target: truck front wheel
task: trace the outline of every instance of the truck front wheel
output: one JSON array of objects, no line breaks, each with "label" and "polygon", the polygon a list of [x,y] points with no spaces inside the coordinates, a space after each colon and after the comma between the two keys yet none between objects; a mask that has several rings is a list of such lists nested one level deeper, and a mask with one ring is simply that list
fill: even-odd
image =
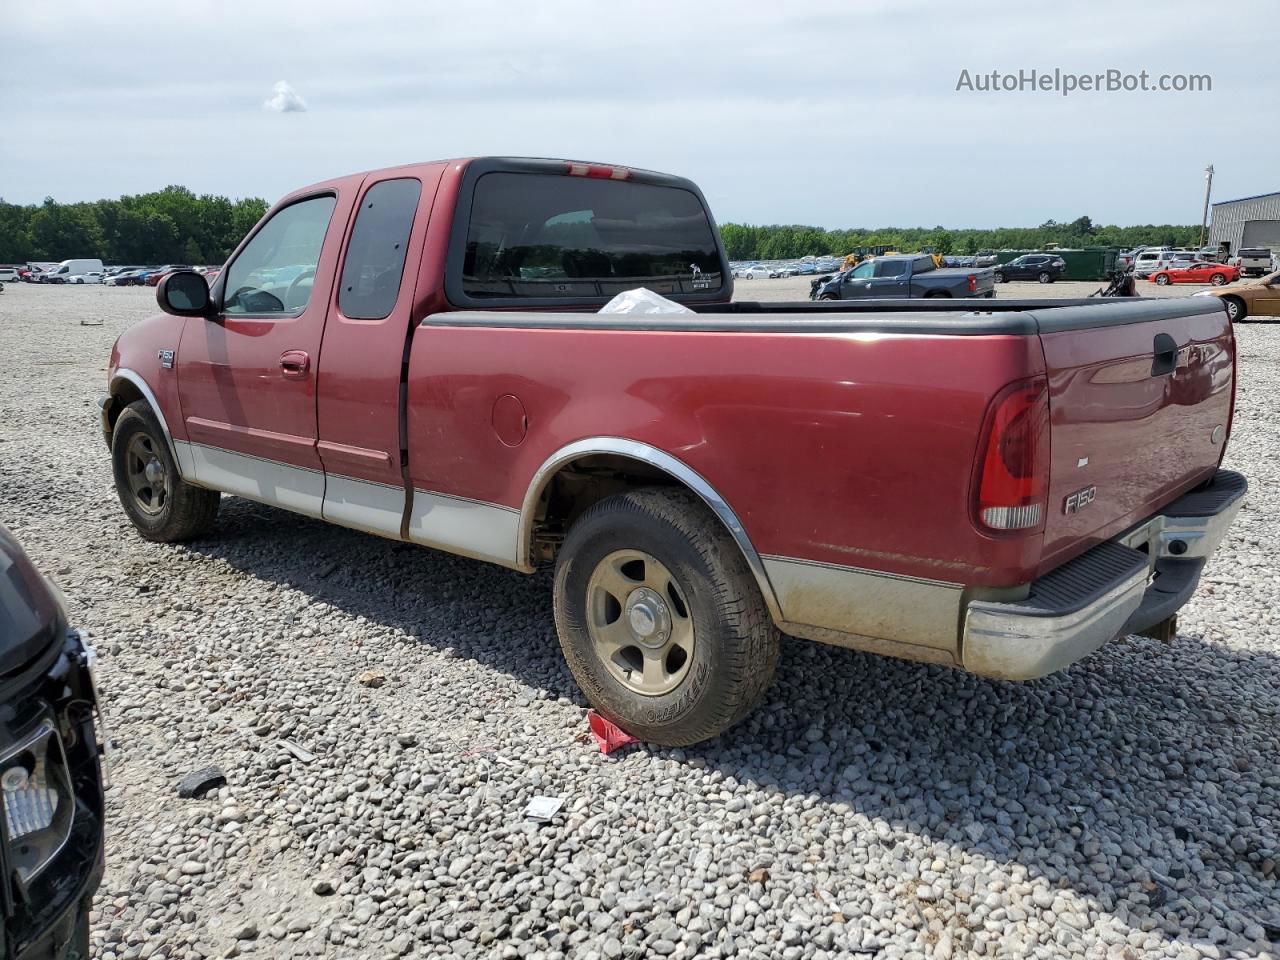
[{"label": "truck front wheel", "polygon": [[112,432],[111,447],[114,480],[118,496],[126,513],[143,537],[152,541],[172,542],[190,539],[206,532],[212,527],[219,507],[220,493],[189,485],[182,480],[161,427],[146,401],[139,400],[126,407],[117,420]]},{"label": "truck front wheel", "polygon": [[598,711],[636,737],[652,743],[673,746],[693,744],[715,736],[738,722],[761,700],[774,674],[780,637],[742,553],[722,525],[691,492],[668,488],[645,488],[609,497],[589,509],[571,528],[558,555],[554,585],[554,609],[560,644],[576,682]]}]

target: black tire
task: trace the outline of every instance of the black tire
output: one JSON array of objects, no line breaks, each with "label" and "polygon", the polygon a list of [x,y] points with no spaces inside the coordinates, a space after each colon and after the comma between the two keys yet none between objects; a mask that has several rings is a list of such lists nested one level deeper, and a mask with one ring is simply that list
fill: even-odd
[{"label": "black tire", "polygon": [[[139,400],[126,407],[117,420],[113,430],[111,447],[113,471],[117,493],[127,515],[144,538],[160,542],[175,542],[191,539],[207,533],[213,526],[219,506],[220,493],[188,484],[182,480],[160,424],[146,401]],[[131,477],[137,476],[140,450],[160,465],[161,479],[145,489],[151,492],[145,495],[135,490]]]},{"label": "black tire", "polygon": [[1003,283],[1007,282],[1005,275],[1001,272],[997,271],[994,275],[994,282],[999,283]]},{"label": "black tire", "polygon": [[1219,273],[1215,273],[1211,275],[1210,280],[1211,285],[1216,286],[1221,286],[1226,284],[1226,275]]},{"label": "black tire", "polygon": [[1046,271],[1043,271],[1039,273],[1037,278],[1039,283],[1044,284],[1048,284],[1053,282],[1053,275]]},{"label": "black tire", "polygon": [[1154,281],[1157,285],[1164,286],[1170,284],[1170,279],[1168,274],[1161,273],[1156,275]]},{"label": "black tire", "polygon": [[1248,312],[1246,304],[1241,298],[1232,296],[1222,298],[1226,306],[1229,318],[1233,323],[1242,322],[1248,317]]},{"label": "black tire", "polygon": [[817,298],[821,301],[834,301],[838,299],[837,295],[830,293],[825,293],[821,295]]},{"label": "black tire", "polygon": [[[692,745],[715,736],[737,723],[761,701],[773,677],[781,639],[742,553],[720,522],[694,494],[679,488],[644,488],[609,497],[586,511],[572,526],[558,555],[554,585],[554,613],[562,651],[579,686],[598,711],[636,737],[662,746]],[[598,652],[588,624],[588,598],[593,575],[618,551],[643,552],[666,568],[679,591],[682,614],[693,634],[692,651],[678,683],[668,691],[652,694],[638,693],[623,682],[615,665]]]},{"label": "black tire", "polygon": [[952,296],[949,292],[941,290],[932,290],[925,293],[924,298],[949,298]]}]

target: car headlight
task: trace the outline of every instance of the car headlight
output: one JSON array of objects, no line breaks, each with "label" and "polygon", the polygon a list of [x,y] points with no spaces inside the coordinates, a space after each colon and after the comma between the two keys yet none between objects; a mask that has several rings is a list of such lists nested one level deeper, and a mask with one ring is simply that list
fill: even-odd
[{"label": "car headlight", "polygon": [[12,861],[20,880],[28,882],[53,860],[66,842],[71,832],[74,805],[66,760],[60,739],[52,722],[45,720],[38,725],[32,733],[0,759],[0,794],[3,798],[5,831]]}]

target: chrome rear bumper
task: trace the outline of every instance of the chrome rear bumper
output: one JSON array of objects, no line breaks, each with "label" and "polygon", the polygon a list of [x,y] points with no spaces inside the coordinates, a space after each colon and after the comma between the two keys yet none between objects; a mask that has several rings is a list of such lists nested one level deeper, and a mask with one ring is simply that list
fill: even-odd
[{"label": "chrome rear bumper", "polygon": [[1242,503],[1248,482],[1238,473],[1220,469],[1210,484],[1176,500],[1159,513],[1111,541],[1099,545],[1031,584],[1028,598],[1014,602],[972,601],[966,610],[961,648],[961,663],[970,672],[1012,680],[1032,679],[1060,670],[1119,635],[1144,630],[1174,614],[1194,594],[1202,567],[1221,541]]}]

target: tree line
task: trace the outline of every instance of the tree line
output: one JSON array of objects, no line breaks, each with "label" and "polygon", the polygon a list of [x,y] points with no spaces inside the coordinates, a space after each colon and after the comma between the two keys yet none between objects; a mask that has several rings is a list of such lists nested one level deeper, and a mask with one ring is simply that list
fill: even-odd
[{"label": "tree line", "polygon": [[[21,263],[34,260],[57,261],[73,257],[97,257],[109,263],[132,264],[188,263],[196,265],[221,263],[268,208],[261,198],[232,199],[206,194],[198,196],[183,186],[170,186],[160,191],[109,200],[64,204],[50,198],[38,205],[19,205],[0,201],[0,263]],[[1199,226],[1189,225],[1100,226],[1085,215],[1069,222],[1048,221],[1037,227],[985,229],[910,228],[832,229],[801,225],[771,225],[723,224],[720,229],[730,260],[790,259],[808,255],[842,255],[864,247],[888,246],[905,251],[928,249],[945,254],[966,254],[1005,249],[1042,249],[1051,242],[1063,247],[1114,246],[1126,249],[1141,245],[1193,246],[1199,242]]]},{"label": "tree line", "polygon": [[169,263],[220,264],[267,210],[267,203],[259,198],[232,199],[208,194],[198,196],[183,186],[170,186],[156,192],[98,201],[63,204],[50,198],[35,206],[0,202],[0,263],[19,263],[95,256],[108,263],[145,265]]},{"label": "tree line", "polygon": [[757,226],[734,223],[721,224],[720,229],[730,260],[780,260],[812,255],[843,255],[861,248],[888,246],[907,253],[927,249],[943,254],[975,254],[983,251],[1044,249],[1047,244],[1055,243],[1062,247],[1111,246],[1127,249],[1140,245],[1196,246],[1199,242],[1199,225],[1149,225],[1133,226],[1095,225],[1087,215],[1065,223],[1050,220],[1037,227],[984,229],[949,229],[939,226],[933,228],[829,229],[799,225],[777,225]]}]

